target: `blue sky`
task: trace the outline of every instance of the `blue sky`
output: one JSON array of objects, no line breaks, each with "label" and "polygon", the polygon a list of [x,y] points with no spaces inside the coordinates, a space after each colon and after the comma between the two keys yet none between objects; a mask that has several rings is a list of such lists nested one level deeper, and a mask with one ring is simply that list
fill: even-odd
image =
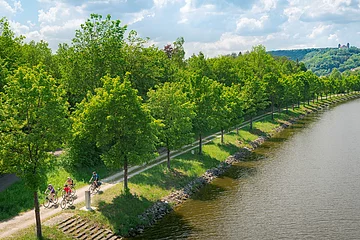
[{"label": "blue sky", "polygon": [[48,41],[50,46],[55,52],[59,43],[70,43],[76,31],[92,12],[104,15],[110,14],[113,19],[120,19],[122,23],[128,25],[128,30],[136,30],[141,37],[150,37],[150,43],[161,47],[176,40],[180,36],[184,37],[187,56],[201,51],[208,57],[235,52],[251,50],[252,46],[263,44],[267,50],[321,47],[336,47],[338,43],[352,45],[360,47],[360,0],[91,0],[87,1],[79,0],[0,0],[0,16],[5,16],[10,22],[15,33],[25,35],[27,41],[33,40],[37,41],[42,40]]}]

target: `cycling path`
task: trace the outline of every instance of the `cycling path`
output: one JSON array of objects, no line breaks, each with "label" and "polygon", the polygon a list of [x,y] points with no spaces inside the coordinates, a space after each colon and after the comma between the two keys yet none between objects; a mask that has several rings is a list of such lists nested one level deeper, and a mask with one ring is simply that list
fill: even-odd
[{"label": "cycling path", "polygon": [[[17,216],[8,220],[0,222],[0,239],[4,239],[17,232],[21,230],[29,227],[35,223],[35,217],[34,208]],[[168,156],[164,153],[157,157],[153,162],[139,166],[136,166],[129,168],[129,178],[166,161]],[[111,176],[102,180],[103,183],[101,187],[101,191],[105,191],[123,180],[123,172],[119,172]],[[58,204],[54,205],[49,208],[40,207],[41,219],[42,222],[56,214],[62,211],[59,204],[61,200],[59,198]],[[171,152],[171,158],[173,158],[192,150],[198,148],[198,141],[183,147],[179,150]],[[85,191],[87,191],[90,186],[86,186],[76,190],[78,191],[76,193],[77,196],[74,202],[76,204],[81,202],[85,202]],[[218,132],[203,139],[203,145],[211,141],[215,138],[220,136],[221,132]],[[272,113],[266,113],[253,119],[253,121],[259,120]],[[242,128],[247,125],[250,121],[244,121],[238,128]]]}]

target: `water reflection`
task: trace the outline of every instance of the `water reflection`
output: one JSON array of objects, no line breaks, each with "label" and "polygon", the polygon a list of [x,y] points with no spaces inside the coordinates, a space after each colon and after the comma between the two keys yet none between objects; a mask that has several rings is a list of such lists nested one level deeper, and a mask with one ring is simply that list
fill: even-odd
[{"label": "water reflection", "polygon": [[247,161],[235,165],[226,172],[223,176],[207,186],[199,193],[144,233],[139,239],[294,239],[359,239],[360,233],[360,161],[360,125],[358,119],[360,119],[360,100],[355,100],[323,111],[305,118],[268,141],[250,155]]}]

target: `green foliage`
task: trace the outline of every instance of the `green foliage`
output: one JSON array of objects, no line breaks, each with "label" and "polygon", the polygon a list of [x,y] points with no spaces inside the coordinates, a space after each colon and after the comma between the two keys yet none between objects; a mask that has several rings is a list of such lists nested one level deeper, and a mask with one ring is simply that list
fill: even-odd
[{"label": "green foliage", "polygon": [[82,101],[89,90],[94,94],[95,88],[102,86],[101,78],[107,74],[113,77],[124,74],[123,66],[124,60],[122,52],[122,48],[124,44],[124,36],[127,26],[120,26],[121,20],[111,20],[110,14],[103,20],[101,15],[95,14],[91,14],[90,18],[85,23],[81,25],[81,29],[76,30],[75,37],[72,41],[72,46],[70,47],[66,44],[60,45],[58,52],[59,57],[58,61],[62,79],[67,89],[69,96],[69,100],[72,106]]},{"label": "green foliage", "polygon": [[152,159],[157,139],[156,134],[156,123],[151,117],[149,112],[141,102],[141,98],[137,95],[137,91],[131,87],[131,84],[127,76],[122,82],[119,78],[112,78],[107,76],[102,79],[104,87],[95,89],[95,94],[88,94],[87,99],[84,99],[78,107],[73,116],[74,124],[74,136],[86,136],[90,133],[97,146],[104,149],[101,156],[106,165],[118,169],[122,167],[127,170],[128,164],[133,165],[137,165]]},{"label": "green foliage", "polygon": [[67,101],[63,98],[64,92],[61,86],[55,86],[55,80],[48,75],[41,66],[31,68],[22,67],[16,70],[14,75],[8,78],[8,84],[5,88],[5,92],[1,96],[2,99],[0,107],[0,144],[0,163],[5,171],[12,173],[16,173],[26,184],[31,189],[36,191],[45,180],[47,166],[53,157],[48,151],[54,150],[61,145],[67,132],[68,123],[67,118]]},{"label": "green foliage", "polygon": [[[148,92],[149,99],[148,106],[154,118],[160,121],[162,125],[159,133],[160,139],[168,151],[176,150],[187,144],[191,143],[193,140],[192,125],[192,120],[196,114],[193,112],[194,107],[184,92],[180,83],[176,82],[170,83],[168,82],[156,89],[158,90],[152,90]],[[170,161],[169,156],[168,154],[168,161]]]}]

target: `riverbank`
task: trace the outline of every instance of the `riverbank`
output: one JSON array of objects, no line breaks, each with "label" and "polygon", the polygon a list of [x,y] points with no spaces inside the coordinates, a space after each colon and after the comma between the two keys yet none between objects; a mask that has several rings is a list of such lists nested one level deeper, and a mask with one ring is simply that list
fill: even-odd
[{"label": "riverbank", "polygon": [[[319,107],[325,107],[333,101],[339,101],[344,97],[340,96],[329,100],[324,100],[318,103],[313,103],[309,106],[297,108],[293,111],[291,110],[288,115],[284,112],[280,114],[276,114],[274,122],[270,117],[258,122],[254,123],[254,129],[250,131],[247,127],[240,130],[238,136],[235,131],[228,133],[225,137],[225,144],[220,144],[219,138],[204,147],[204,154],[201,156],[189,153],[180,156],[172,160],[172,171],[168,171],[165,164],[159,165],[140,174],[135,176],[130,179],[130,187],[132,195],[125,195],[121,194],[122,185],[121,183],[98,195],[93,200],[93,206],[97,207],[99,211],[91,212],[83,212],[76,210],[66,210],[74,213],[85,219],[90,219],[103,226],[111,229],[121,235],[141,233],[145,227],[150,225],[169,211],[189,197],[195,191],[221,174],[221,167],[229,167],[231,162],[232,157],[234,161],[242,158],[242,154],[236,154],[241,149],[248,149],[243,153],[245,154],[284,127],[290,125],[292,120],[314,111]],[[80,205],[74,209],[78,209],[84,205]]]},{"label": "riverbank", "polygon": [[154,204],[141,215],[138,217],[148,224],[146,225],[140,225],[129,230],[129,236],[133,237],[140,234],[148,227],[152,225],[171,211],[177,206],[181,204],[202,188],[205,184],[209,184],[216,178],[224,174],[224,173],[232,164],[243,161],[250,155],[252,151],[261,145],[267,140],[271,138],[276,134],[295,123],[300,119],[304,118],[307,115],[322,109],[330,105],[343,102],[351,99],[360,97],[357,93],[356,95],[338,97],[330,101],[327,101],[323,104],[315,104],[306,106],[302,109],[304,112],[295,117],[290,118],[285,120],[275,116],[275,121],[281,120],[281,125],[268,132],[262,132],[266,135],[261,135],[256,139],[249,143],[250,147],[243,147],[239,149],[239,151],[234,154],[229,156],[224,162],[222,162],[216,167],[207,170],[201,177],[197,178],[189,183],[182,189],[172,193]]}]

